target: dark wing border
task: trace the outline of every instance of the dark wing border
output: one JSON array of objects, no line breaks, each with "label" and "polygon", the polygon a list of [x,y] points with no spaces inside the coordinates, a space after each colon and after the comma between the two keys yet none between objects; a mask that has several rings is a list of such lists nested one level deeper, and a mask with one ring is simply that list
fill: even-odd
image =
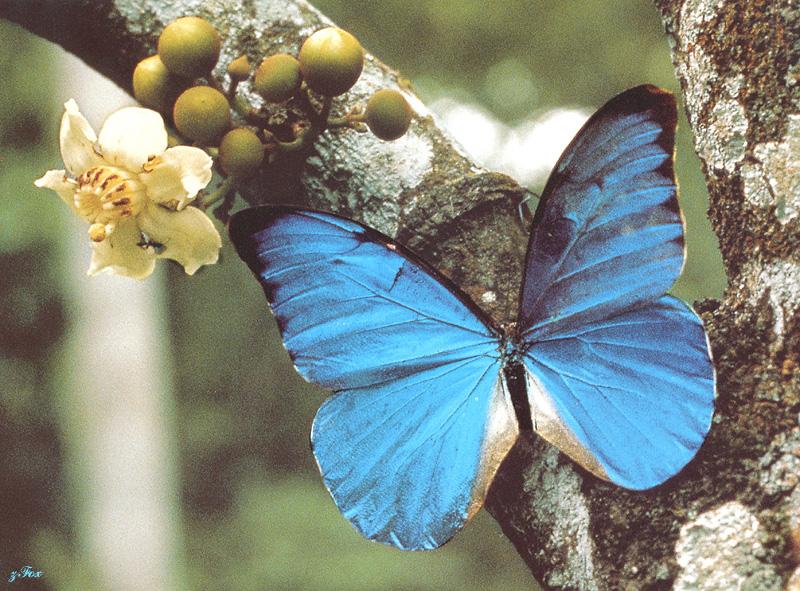
[{"label": "dark wing border", "polygon": [[[504,334],[495,321],[484,311],[462,290],[451,280],[410,249],[377,230],[350,218],[331,212],[288,205],[261,205],[236,212],[231,218],[228,224],[229,237],[238,255],[254,273],[258,274],[255,250],[252,243],[247,238],[257,232],[265,229],[283,214],[296,214],[301,215],[305,213],[328,215],[361,228],[366,239],[380,244],[418,266],[446,288],[482,322],[495,337],[502,338]],[[272,301],[271,296],[264,285],[268,301]]]}]

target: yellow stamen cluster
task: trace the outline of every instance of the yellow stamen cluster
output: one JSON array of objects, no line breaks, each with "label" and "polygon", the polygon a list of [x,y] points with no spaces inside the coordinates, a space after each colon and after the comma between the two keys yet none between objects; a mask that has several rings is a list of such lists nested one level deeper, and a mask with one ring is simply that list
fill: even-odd
[{"label": "yellow stamen cluster", "polygon": [[95,223],[90,226],[88,231],[90,239],[94,242],[102,242],[106,238],[108,233],[105,225],[101,223]]},{"label": "yellow stamen cluster", "polygon": [[[90,238],[98,243],[104,239],[107,230],[104,226],[108,224],[112,225],[120,220],[138,215],[144,207],[146,200],[145,188],[135,175],[123,169],[110,166],[96,166],[86,171],[78,178],[74,201],[75,206],[79,214],[93,225],[90,228]],[[103,227],[102,232],[99,227]]]}]

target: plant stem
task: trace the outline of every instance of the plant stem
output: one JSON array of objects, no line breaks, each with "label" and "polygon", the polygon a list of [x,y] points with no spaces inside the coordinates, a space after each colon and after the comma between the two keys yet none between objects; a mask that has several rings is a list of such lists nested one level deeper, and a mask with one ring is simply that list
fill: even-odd
[{"label": "plant stem", "polygon": [[278,151],[283,152],[297,152],[302,150],[313,142],[319,134],[314,127],[310,127],[304,129],[298,133],[294,140],[289,142],[285,142],[278,140],[273,136],[270,141],[274,144]]},{"label": "plant stem", "polygon": [[204,196],[202,203],[203,208],[207,209],[215,203],[224,199],[235,190],[235,182],[234,177],[230,176],[223,179],[223,181],[212,191]]},{"label": "plant stem", "polygon": [[239,79],[231,77],[230,85],[226,94],[228,99],[230,103],[234,103],[237,97],[236,93],[239,83]]},{"label": "plant stem", "polygon": [[329,118],[326,123],[327,127],[335,128],[346,127],[352,127],[354,123],[360,123],[366,121],[366,115],[363,113],[350,113],[344,116]]},{"label": "plant stem", "polygon": [[204,78],[209,86],[222,93],[225,94],[221,84],[210,74]]},{"label": "plant stem", "polygon": [[233,110],[251,124],[258,127],[265,127],[267,123],[267,119],[259,114],[244,97],[236,93],[229,101]]}]

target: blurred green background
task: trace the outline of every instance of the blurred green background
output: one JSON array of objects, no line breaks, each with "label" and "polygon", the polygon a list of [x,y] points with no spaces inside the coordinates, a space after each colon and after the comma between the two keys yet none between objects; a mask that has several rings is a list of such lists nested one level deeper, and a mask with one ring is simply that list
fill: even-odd
[{"label": "blurred green background", "polygon": [[[255,282],[227,246],[221,263],[190,279],[174,266],[153,280],[140,313],[153,315],[156,339],[149,345],[164,392],[149,392],[159,402],[167,489],[174,488],[176,501],[164,500],[170,537],[166,567],[175,589],[253,591],[279,589],[329,590],[534,589],[524,565],[491,518],[483,514],[442,550],[424,554],[406,554],[363,541],[338,513],[321,483],[308,444],[310,422],[325,393],[304,383],[294,372]],[[90,249],[73,249],[73,224],[55,195],[34,189],[31,182],[47,169],[61,167],[56,140],[61,95],[53,90],[65,79],[58,69],[60,50],[5,22],[0,25],[0,323],[0,589],[11,570],[29,564],[44,572],[43,579],[14,583],[21,588],[65,591],[112,588],[138,589],[135,582],[113,588],[103,571],[108,560],[93,553],[95,516],[103,514],[102,488],[94,485],[104,467],[85,456],[97,408],[84,399],[82,368],[92,343],[81,301],[93,284],[82,276]],[[435,105],[466,105],[492,124],[510,130],[557,108],[579,108],[589,113],[619,91],[647,81],[678,91],[657,11],[648,0],[578,2],[514,0],[488,4],[480,0],[384,0],[380,2],[318,0],[315,6],[358,36],[365,47],[409,78],[425,101]],[[720,295],[725,282],[714,237],[705,218],[707,194],[685,123],[678,136],[677,168],[688,225],[689,262],[675,293],[689,300]],[[123,309],[130,280],[115,279],[113,284]],[[118,351],[102,351],[119,357],[135,354],[121,343]],[[545,178],[535,178],[530,188],[540,190]],[[552,139],[564,146],[569,136]]]}]

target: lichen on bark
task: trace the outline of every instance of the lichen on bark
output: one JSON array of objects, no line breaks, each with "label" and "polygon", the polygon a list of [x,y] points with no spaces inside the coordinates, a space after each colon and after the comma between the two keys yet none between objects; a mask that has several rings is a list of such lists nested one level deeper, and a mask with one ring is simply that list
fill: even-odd
[{"label": "lichen on bark", "polygon": [[[685,103],[709,186],[712,223],[718,235],[730,285],[722,301],[714,304],[713,339],[720,383],[718,421],[713,432],[723,432],[725,456],[714,474],[715,502],[709,506],[711,512],[688,521],[682,532],[702,522],[709,538],[720,535],[725,520],[718,520],[717,529],[704,526],[710,515],[723,515],[721,507],[739,507],[758,527],[764,542],[760,560],[774,572],[747,588],[775,588],[774,575],[786,582],[800,559],[797,523],[797,478],[790,476],[796,445],[800,391],[798,380],[798,310],[800,286],[797,209],[800,192],[797,182],[800,159],[797,122],[800,110],[800,89],[797,77],[800,54],[800,7],[793,1],[657,1],[673,44],[673,56],[684,93]],[[734,581],[748,573],[747,561],[726,561],[722,552],[705,557],[722,576]],[[679,582],[692,567],[681,554],[684,545],[677,549],[680,565]]]}]

